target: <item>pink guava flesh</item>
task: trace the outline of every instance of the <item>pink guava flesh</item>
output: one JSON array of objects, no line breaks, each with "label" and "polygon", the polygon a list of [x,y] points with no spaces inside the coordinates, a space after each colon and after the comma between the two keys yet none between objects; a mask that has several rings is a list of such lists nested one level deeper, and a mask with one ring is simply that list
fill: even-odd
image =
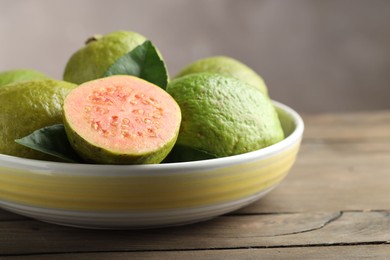
[{"label": "pink guava flesh", "polygon": [[128,76],[111,76],[82,84],[71,92],[64,101],[64,111],[65,121],[73,131],[90,145],[117,154],[141,155],[155,152],[165,147],[167,143],[176,140],[180,125],[181,117],[180,108],[172,97],[162,89],[155,85],[139,78]]}]

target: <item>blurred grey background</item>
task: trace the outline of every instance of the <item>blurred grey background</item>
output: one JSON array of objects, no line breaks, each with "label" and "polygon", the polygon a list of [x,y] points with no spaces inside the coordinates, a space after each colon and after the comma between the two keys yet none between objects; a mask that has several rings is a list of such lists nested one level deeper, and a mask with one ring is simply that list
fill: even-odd
[{"label": "blurred grey background", "polygon": [[299,111],[311,113],[382,109],[390,109],[390,1],[386,0],[204,0],[147,0],[143,1],[123,0],[0,0],[0,71],[16,68],[34,68],[60,80],[66,62],[72,53],[82,46],[86,38],[97,33],[106,33],[120,29],[136,31],[148,37],[160,50],[165,58],[171,76],[175,75],[182,67],[199,58],[216,55],[227,55],[242,61],[259,73],[266,81],[272,98],[287,104]]}]

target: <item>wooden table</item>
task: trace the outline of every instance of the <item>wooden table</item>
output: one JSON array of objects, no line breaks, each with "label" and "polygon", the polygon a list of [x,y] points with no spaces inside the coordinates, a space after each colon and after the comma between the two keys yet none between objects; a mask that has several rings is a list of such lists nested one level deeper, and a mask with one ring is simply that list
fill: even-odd
[{"label": "wooden table", "polygon": [[109,231],[87,230],[52,225],[19,216],[0,210],[0,259],[7,259],[186,259],[252,259],[256,258],[269,259],[285,258],[292,259],[342,259],[360,257],[390,258],[390,111],[378,111],[378,112],[313,115],[304,116],[306,128],[303,144],[296,163],[287,178],[273,191],[262,199],[243,209],[207,222],[180,227],[153,230],[133,231]]}]

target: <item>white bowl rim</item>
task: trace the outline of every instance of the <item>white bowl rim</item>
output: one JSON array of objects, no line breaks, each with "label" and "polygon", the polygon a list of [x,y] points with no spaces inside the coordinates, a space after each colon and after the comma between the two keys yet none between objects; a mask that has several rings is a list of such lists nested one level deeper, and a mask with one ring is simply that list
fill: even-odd
[{"label": "white bowl rim", "polygon": [[27,170],[32,173],[42,174],[96,176],[127,176],[143,174],[150,174],[154,175],[178,173],[196,172],[213,169],[220,168],[253,161],[266,158],[288,148],[301,140],[304,130],[304,122],[300,115],[290,107],[274,100],[273,104],[288,114],[292,119],[295,125],[294,131],[288,136],[281,141],[270,146],[254,151],[242,154],[227,157],[187,162],[168,163],[156,164],[132,165],[113,165],[93,164],[71,163],[58,162],[35,160],[0,154],[0,167],[10,168],[22,170]]}]

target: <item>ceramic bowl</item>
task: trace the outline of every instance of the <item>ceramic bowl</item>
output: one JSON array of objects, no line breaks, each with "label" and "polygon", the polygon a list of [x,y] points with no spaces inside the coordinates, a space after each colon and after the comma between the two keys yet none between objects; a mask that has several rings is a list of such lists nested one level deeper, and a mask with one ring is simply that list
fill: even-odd
[{"label": "ceramic bowl", "polygon": [[99,165],[63,163],[24,159],[0,154],[0,205],[3,209],[46,222],[86,228],[121,229],[151,228],[186,224],[206,220],[236,210],[257,200],[273,189],[285,178],[296,159],[304,129],[304,124],[301,118],[293,109],[274,101],[286,135],[285,139],[271,146],[253,152],[222,158],[190,162],[149,165]]}]

